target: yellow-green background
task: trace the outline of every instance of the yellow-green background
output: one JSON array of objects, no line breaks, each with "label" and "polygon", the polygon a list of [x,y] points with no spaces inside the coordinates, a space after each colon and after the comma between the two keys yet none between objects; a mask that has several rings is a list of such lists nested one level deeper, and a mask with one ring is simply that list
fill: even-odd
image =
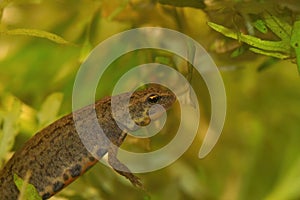
[{"label": "yellow-green background", "polygon": [[[209,20],[223,25],[244,27],[246,22],[240,18],[250,13],[268,9],[288,16],[299,11],[299,3],[295,1],[244,1],[240,0],[222,1],[205,1],[208,5],[204,8],[184,8],[161,4],[153,0],[105,0],[101,1],[91,0],[57,0],[53,1],[37,0],[17,0],[13,1],[1,0],[0,6],[8,2],[4,8],[0,26],[0,111],[1,165],[17,149],[38,130],[63,115],[71,112],[71,99],[73,83],[76,73],[85,57],[100,42],[116,33],[136,27],[157,26],[175,29],[194,38],[207,49],[221,70],[227,94],[227,116],[224,129],[219,141],[209,156],[200,160],[197,156],[209,119],[209,96],[203,82],[197,74],[193,74],[192,84],[196,89],[201,109],[201,124],[199,133],[191,147],[181,158],[171,165],[161,170],[138,175],[144,183],[147,193],[135,188],[124,178],[114,173],[111,169],[99,164],[53,199],[151,199],[155,200],[166,199],[220,199],[224,200],[239,199],[300,199],[300,191],[300,78],[295,64],[290,61],[278,61],[260,73],[256,69],[270,58],[247,52],[237,58],[230,58],[231,51],[216,54],[216,49],[212,47],[218,39],[228,43],[233,42],[212,31],[205,23]],[[142,58],[135,56],[130,56],[121,62],[115,64],[104,79],[105,84],[99,86],[98,97],[109,95],[114,83],[126,70],[126,66],[141,62]],[[43,30],[56,34],[73,44],[61,44],[45,39],[21,35],[6,35],[4,31],[20,28]],[[166,144],[172,137],[172,127],[167,127],[159,141],[153,141],[154,144]],[[129,145],[142,149],[149,145],[147,141],[136,141],[131,138],[127,141]],[[170,111],[169,125],[176,119],[176,111]],[[12,143],[10,145],[4,144],[4,134],[9,135]],[[261,7],[257,10],[257,3],[271,3]],[[2,147],[7,145],[12,147],[10,152]],[[248,7],[242,5],[246,2],[250,3]],[[256,2],[255,6],[251,6],[251,2]]]}]

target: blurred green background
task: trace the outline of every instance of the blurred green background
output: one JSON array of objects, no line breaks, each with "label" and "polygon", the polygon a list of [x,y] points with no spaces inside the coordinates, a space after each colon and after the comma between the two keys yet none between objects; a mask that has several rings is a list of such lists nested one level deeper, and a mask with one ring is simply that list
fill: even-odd
[{"label": "blurred green background", "polygon": [[[300,79],[294,60],[277,60],[246,51],[238,57],[230,57],[233,50],[242,45],[237,41],[228,39],[209,28],[205,22],[210,21],[247,33],[253,15],[258,18],[265,11],[274,13],[292,24],[292,20],[300,11],[300,3],[296,0],[283,1],[277,0],[205,0],[170,1],[164,0],[55,0],[51,1],[37,0],[1,0],[0,5],[0,130],[0,166],[38,130],[71,111],[72,89],[75,76],[81,64],[92,49],[100,42],[117,33],[137,27],[156,26],[174,29],[188,35],[205,47],[221,70],[227,94],[227,116],[223,132],[213,151],[205,159],[199,159],[197,155],[210,119],[210,104],[207,89],[199,74],[194,73],[191,82],[197,93],[201,110],[201,120],[199,132],[193,144],[181,158],[171,165],[158,171],[138,175],[145,185],[147,193],[135,188],[125,179],[99,163],[83,176],[57,195],[53,199],[149,199],[157,200],[164,199],[219,199],[224,200],[243,199],[300,199],[300,84]],[[121,75],[136,64],[145,62],[153,55],[147,51],[144,55],[132,54],[113,64],[99,87],[97,98],[109,95],[115,83]],[[167,144],[177,130],[172,129],[172,121],[178,120],[178,109],[172,109],[169,114],[168,123],[162,133],[152,141],[128,139],[124,145],[133,146],[143,150],[151,146]],[[187,76],[186,66],[172,66]],[[265,39],[274,39],[274,35],[270,34],[256,34]],[[17,33],[8,31],[21,28],[24,30]],[[51,35],[41,31],[46,31],[57,35]]]}]

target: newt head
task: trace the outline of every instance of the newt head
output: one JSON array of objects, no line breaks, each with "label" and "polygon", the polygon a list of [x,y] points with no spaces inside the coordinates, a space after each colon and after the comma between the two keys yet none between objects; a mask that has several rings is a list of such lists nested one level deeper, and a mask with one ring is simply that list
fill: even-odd
[{"label": "newt head", "polygon": [[160,85],[156,84],[149,84],[148,88],[141,90],[137,90],[131,94],[132,93],[125,93],[115,96],[111,97],[112,101],[112,108],[113,118],[126,129],[132,131],[137,130],[139,126],[145,126],[149,124],[151,120],[157,119],[167,110],[173,105],[176,100],[175,94],[170,90]]},{"label": "newt head", "polygon": [[176,100],[176,96],[172,91],[165,87],[161,86],[157,84],[152,84],[146,89],[134,92],[130,99],[129,110],[131,117],[135,124],[141,126],[145,126],[149,124],[153,120],[157,119],[167,110],[173,105]]}]

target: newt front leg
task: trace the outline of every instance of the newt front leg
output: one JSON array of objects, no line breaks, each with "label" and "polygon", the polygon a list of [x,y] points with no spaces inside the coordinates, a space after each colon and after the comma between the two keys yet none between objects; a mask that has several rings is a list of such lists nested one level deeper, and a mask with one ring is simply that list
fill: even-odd
[{"label": "newt front leg", "polygon": [[109,148],[108,153],[108,162],[113,168],[117,173],[125,177],[130,180],[131,183],[135,186],[137,186],[143,188],[143,186],[141,182],[140,183],[140,179],[131,173],[127,166],[120,162],[117,157],[117,153],[118,149],[116,146],[113,145]]}]

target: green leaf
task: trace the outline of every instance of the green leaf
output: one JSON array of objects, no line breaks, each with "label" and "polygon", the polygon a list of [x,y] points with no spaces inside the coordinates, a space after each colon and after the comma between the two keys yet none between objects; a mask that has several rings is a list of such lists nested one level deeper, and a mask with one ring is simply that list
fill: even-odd
[{"label": "green leaf", "polygon": [[15,138],[19,131],[19,121],[21,110],[21,102],[14,97],[10,95],[5,101],[6,106],[10,106],[9,107],[7,111],[3,111],[0,113],[1,117],[0,118],[2,122],[2,127],[0,130],[0,169],[3,163],[3,161],[8,152],[10,151],[13,146],[15,139]]},{"label": "green leaf", "polygon": [[20,192],[19,200],[42,200],[42,199],[38,193],[38,192],[35,187],[31,184],[30,184],[26,181],[25,181],[16,174],[14,174],[14,180],[15,184]]},{"label": "green leaf", "polygon": [[258,72],[260,72],[269,68],[273,65],[279,61],[280,60],[273,57],[271,57],[265,61],[261,64],[259,66],[257,69]]},{"label": "green leaf", "polygon": [[296,59],[298,68],[298,72],[300,73],[300,19],[299,21],[295,21],[293,27],[291,39],[291,45],[294,50],[296,55]]},{"label": "green leaf", "polygon": [[80,55],[79,58],[79,62],[82,63],[84,62],[91,52],[93,48],[92,44],[91,43],[88,38],[87,38],[84,43],[81,49]]},{"label": "green leaf", "polygon": [[266,25],[270,28],[271,31],[284,41],[289,41],[291,36],[292,29],[291,25],[284,21],[280,19],[275,16],[265,12],[264,17]]},{"label": "green leaf", "polygon": [[249,50],[255,53],[256,53],[272,57],[282,59],[286,59],[290,57],[291,56],[287,55],[277,52],[271,52],[265,51],[255,48],[250,47]]},{"label": "green leaf", "polygon": [[286,53],[286,54],[290,53],[290,44],[285,41],[269,41],[260,39],[250,35],[246,35],[242,33],[238,33],[221,25],[216,24],[211,22],[207,22],[210,27],[218,32],[222,33],[224,36],[241,41],[251,46],[267,51],[272,51]]},{"label": "green leaf", "polygon": [[56,119],[62,102],[63,96],[63,94],[61,93],[54,93],[50,95],[49,95],[44,102],[41,107],[41,109],[38,113],[37,115],[39,122],[39,126],[42,127],[52,122]]},{"label": "green leaf", "polygon": [[239,56],[243,54],[246,50],[245,46],[242,46],[236,49],[231,53],[230,57],[234,58]]},{"label": "green leaf", "polygon": [[264,34],[268,32],[268,29],[264,21],[260,19],[258,20],[256,20],[253,25],[254,25],[255,28],[262,33],[264,33]]},{"label": "green leaf", "polygon": [[112,12],[108,18],[109,21],[111,21],[119,14],[125,9],[129,2],[129,0],[123,0],[120,6],[118,7]]},{"label": "green leaf", "polygon": [[295,48],[296,58],[296,62],[298,70],[299,74],[300,72],[300,49],[299,48]]},{"label": "green leaf", "polygon": [[8,30],[1,32],[2,34],[13,35],[20,35],[31,36],[40,38],[44,38],[59,44],[71,45],[69,44],[72,44],[61,37],[57,35],[46,31],[34,29],[14,29],[12,30]]}]

